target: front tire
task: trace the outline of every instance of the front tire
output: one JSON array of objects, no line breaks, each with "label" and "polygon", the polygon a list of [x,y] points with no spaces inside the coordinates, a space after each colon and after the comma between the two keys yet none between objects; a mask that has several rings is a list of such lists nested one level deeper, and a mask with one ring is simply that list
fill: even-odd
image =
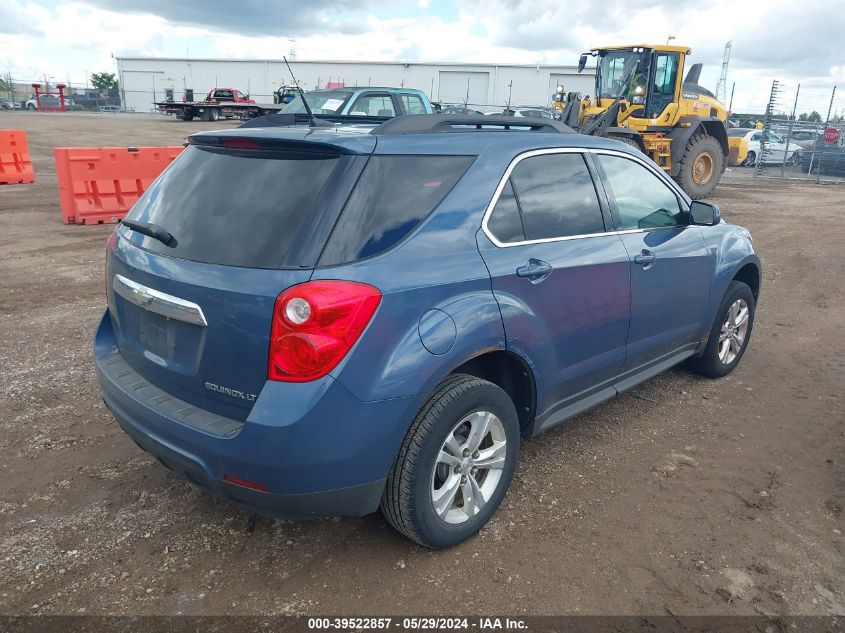
[{"label": "front tire", "polygon": [[734,280],[730,284],[720,306],[709,336],[707,345],[701,355],[690,359],[689,366],[695,371],[711,378],[718,378],[726,375],[735,369],[744,354],[750,340],[753,327],[756,304],[755,298],[749,286],[744,283]]},{"label": "front tire", "polygon": [[745,160],[743,163],[743,166],[752,167],[756,166],[756,153],[753,151],[749,151]]},{"label": "front tire", "polygon": [[395,529],[421,545],[431,548],[443,548],[455,545],[473,536],[488,522],[500,504],[510,484],[516,464],[520,438],[517,412],[509,396],[499,387],[487,381],[467,375],[455,374],[445,379],[425,403],[409,429],[389,475],[381,503],[382,513]]},{"label": "front tire", "polygon": [[716,187],[725,168],[725,157],[723,153],[721,144],[713,137],[706,134],[697,134],[689,141],[680,162],[680,169],[677,179],[682,188],[694,199],[706,198]]},{"label": "front tire", "polygon": [[642,152],[642,149],[638,143],[632,138],[628,136],[620,135],[609,135],[608,138],[609,138],[627,145],[641,152]]}]

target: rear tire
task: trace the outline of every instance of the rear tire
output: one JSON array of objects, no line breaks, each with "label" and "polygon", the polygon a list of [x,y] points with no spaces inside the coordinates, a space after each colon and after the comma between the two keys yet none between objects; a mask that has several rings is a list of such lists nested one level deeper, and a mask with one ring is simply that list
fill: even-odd
[{"label": "rear tire", "polygon": [[723,153],[721,144],[713,137],[703,133],[694,135],[688,143],[680,162],[680,169],[677,180],[683,189],[694,199],[706,198],[717,186],[725,167],[725,157]]},{"label": "rear tire", "polygon": [[387,480],[381,503],[382,513],[395,529],[419,544],[431,548],[451,547],[475,535],[489,520],[500,504],[510,484],[516,464],[520,437],[517,413],[512,401],[502,389],[486,380],[455,373],[442,382],[422,407],[407,433]]},{"label": "rear tire", "polygon": [[[756,306],[754,295],[747,284],[734,280],[730,284],[722,300],[710,333],[707,344],[701,355],[690,358],[688,365],[692,370],[711,378],[723,377],[735,369],[744,354],[751,337]],[[736,334],[735,346],[728,333]],[[743,322],[743,310],[747,310],[746,317]]]}]

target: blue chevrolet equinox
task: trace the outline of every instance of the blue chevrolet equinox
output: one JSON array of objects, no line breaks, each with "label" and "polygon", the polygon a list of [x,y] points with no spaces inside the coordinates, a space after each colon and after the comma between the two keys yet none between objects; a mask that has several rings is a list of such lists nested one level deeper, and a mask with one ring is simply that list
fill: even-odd
[{"label": "blue chevrolet equinox", "polygon": [[107,307],[95,335],[94,354],[103,399],[125,432],[161,463],[213,493],[264,513],[287,518],[382,513],[397,530],[428,548],[449,547],[475,534],[494,514],[511,482],[521,440],[553,427],[679,363],[714,378],[734,370],[750,341],[762,272],[748,231],[721,220],[717,206],[691,199],[644,155],[615,141],[576,134],[554,121],[456,115],[420,115],[395,118],[377,127],[259,127],[199,133],[147,191],[107,241]]}]

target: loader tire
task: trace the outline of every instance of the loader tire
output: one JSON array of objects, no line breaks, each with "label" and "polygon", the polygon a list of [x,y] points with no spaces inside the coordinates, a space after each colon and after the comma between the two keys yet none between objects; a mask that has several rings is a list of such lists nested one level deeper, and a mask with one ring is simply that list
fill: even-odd
[{"label": "loader tire", "polygon": [[692,199],[700,199],[709,196],[717,185],[725,168],[725,157],[720,143],[714,137],[701,133],[692,137],[688,143],[680,162],[680,170],[676,179],[683,189]]}]

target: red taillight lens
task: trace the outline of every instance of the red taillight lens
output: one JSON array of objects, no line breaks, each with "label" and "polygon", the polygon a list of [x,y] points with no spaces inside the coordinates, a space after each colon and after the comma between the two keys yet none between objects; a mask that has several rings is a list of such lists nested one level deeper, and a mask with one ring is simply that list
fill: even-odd
[{"label": "red taillight lens", "polygon": [[323,377],[343,359],[369,323],[381,300],[381,293],[375,287],[355,282],[327,280],[308,282],[285,290],[276,299],[272,325],[269,356],[268,379],[291,382],[307,382]]}]

